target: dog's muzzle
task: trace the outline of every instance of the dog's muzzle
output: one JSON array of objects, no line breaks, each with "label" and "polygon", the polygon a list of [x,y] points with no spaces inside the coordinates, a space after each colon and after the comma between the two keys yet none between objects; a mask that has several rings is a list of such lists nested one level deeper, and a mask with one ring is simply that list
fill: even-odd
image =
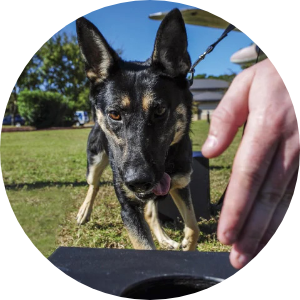
[{"label": "dog's muzzle", "polygon": [[145,173],[139,176],[138,173],[133,172],[133,169],[129,169],[126,173],[125,179],[125,183],[128,188],[135,193],[136,197],[141,200],[150,200],[154,199],[158,196],[164,196],[168,194],[170,189],[171,181],[170,176],[165,172],[160,180],[160,181],[154,184],[151,176],[145,176]]}]

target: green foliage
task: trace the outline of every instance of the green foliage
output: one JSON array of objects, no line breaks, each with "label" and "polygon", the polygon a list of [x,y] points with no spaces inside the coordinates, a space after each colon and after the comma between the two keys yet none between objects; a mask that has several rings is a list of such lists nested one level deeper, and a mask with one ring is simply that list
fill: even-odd
[{"label": "green foliage", "polygon": [[193,102],[192,107],[192,114],[198,114],[198,109],[199,103],[195,102]]},{"label": "green foliage", "polygon": [[[40,89],[44,91],[58,92],[63,96],[67,97],[70,101],[74,102],[74,108],[77,110],[81,110],[90,111],[90,103],[88,95],[89,85],[85,72],[85,64],[81,56],[76,36],[74,35],[68,35],[65,33],[58,33],[46,42],[34,55],[22,72],[15,86],[14,90],[17,96],[22,90],[35,90]],[[123,50],[117,49],[117,53],[121,54]],[[9,105],[8,110],[12,110]]]},{"label": "green foliage", "polygon": [[[73,109],[90,111],[90,105],[88,95],[88,81],[86,78],[84,62],[81,56],[77,41],[76,36],[59,33],[46,42],[34,55],[28,63],[19,77],[9,101],[6,113],[16,113],[18,109],[19,96],[22,91],[27,90],[36,92],[38,89],[42,93],[45,91],[59,93],[57,100],[53,104],[53,106],[57,105],[58,101],[68,98],[73,104]],[[32,118],[32,112],[25,112]],[[65,103],[62,103],[61,108],[67,107]],[[21,115],[24,110],[24,102],[23,109]],[[32,119],[29,119],[31,124]],[[55,123],[60,123],[56,121]]]},{"label": "green foliage", "polygon": [[217,79],[226,81],[231,83],[235,77],[237,75],[234,73],[230,74],[226,74],[218,76],[209,75],[207,78],[210,79]]},{"label": "green foliage", "polygon": [[45,128],[53,126],[59,126],[70,125],[74,115],[74,104],[68,101],[68,99],[59,93],[55,92],[36,90],[31,91],[27,90],[23,90],[18,97],[18,102],[19,110],[20,114],[24,117],[29,125],[34,126],[38,128]]},{"label": "green foliage", "polygon": [[80,93],[86,86],[87,81],[84,69],[84,63],[80,53],[76,38],[75,36],[69,36],[65,34],[59,34],[50,39],[38,52],[37,55],[43,60],[39,70],[41,71],[40,79],[44,88],[49,91],[58,91],[63,95],[68,97],[73,101],[77,101]]},{"label": "green foliage", "polygon": [[225,74],[217,76],[204,74],[198,74],[194,76],[194,79],[214,79],[223,80],[231,83],[235,77],[236,75],[236,73],[231,73],[233,74]]},{"label": "green foliage", "polygon": [[91,104],[89,100],[89,89],[90,88],[86,87],[79,93],[77,101],[75,102],[74,103],[76,110],[83,110],[89,112],[91,109]]},{"label": "green foliage", "polygon": [[17,109],[17,104],[16,106],[17,100],[17,95],[15,89],[15,87],[10,95],[5,112],[5,116],[7,114],[14,114],[18,112]]},{"label": "green foliage", "polygon": [[198,74],[194,76],[194,79],[206,79],[207,78],[207,74]]},{"label": "green foliage", "polygon": [[17,82],[18,90],[28,89],[33,90],[42,87],[43,90],[50,91],[55,91],[60,93],[65,96],[69,97],[72,101],[76,101],[81,91],[86,87],[87,81],[84,69],[84,63],[81,57],[77,41],[75,36],[69,36],[66,34],[57,34],[46,42],[34,55],[23,71]]},{"label": "green foliage", "polygon": [[38,54],[40,50],[32,56],[32,58],[25,67],[18,79],[14,89],[17,93],[25,89],[29,89],[30,90],[34,89],[38,89],[41,83],[41,74],[40,67],[42,63],[42,59]]}]

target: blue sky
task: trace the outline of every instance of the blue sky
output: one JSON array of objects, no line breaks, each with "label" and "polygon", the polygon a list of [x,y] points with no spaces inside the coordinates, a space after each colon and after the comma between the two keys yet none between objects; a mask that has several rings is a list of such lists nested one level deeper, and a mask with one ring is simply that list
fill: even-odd
[{"label": "blue sky", "polygon": [[[93,12],[84,16],[90,21],[95,24],[113,48],[123,50],[122,58],[126,60],[134,60],[143,61],[150,57],[153,50],[154,42],[157,30],[161,21],[152,20],[148,17],[150,14],[161,11],[169,11],[174,8],[184,9],[192,7],[181,4],[163,1],[135,1],[114,5]],[[239,65],[231,63],[229,59],[232,54],[242,48],[250,45],[252,42],[246,35],[240,32],[231,32],[215,49],[212,53],[207,56],[196,68],[196,74],[204,73],[211,75],[231,74],[232,72],[239,73],[241,69]],[[188,49],[193,63],[205,50],[208,46],[217,40],[224,30],[186,24],[189,45]],[[71,34],[76,34],[75,22],[72,22],[61,30],[62,31]]]}]

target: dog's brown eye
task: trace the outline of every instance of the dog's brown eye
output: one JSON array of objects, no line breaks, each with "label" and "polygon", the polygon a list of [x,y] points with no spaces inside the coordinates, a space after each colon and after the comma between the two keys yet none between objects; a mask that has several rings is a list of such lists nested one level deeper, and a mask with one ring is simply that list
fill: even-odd
[{"label": "dog's brown eye", "polygon": [[166,112],[166,108],[162,106],[161,107],[157,107],[155,111],[155,115],[157,116],[161,116]]},{"label": "dog's brown eye", "polygon": [[110,118],[117,121],[121,120],[121,116],[118,112],[114,111],[113,111],[108,114]]}]

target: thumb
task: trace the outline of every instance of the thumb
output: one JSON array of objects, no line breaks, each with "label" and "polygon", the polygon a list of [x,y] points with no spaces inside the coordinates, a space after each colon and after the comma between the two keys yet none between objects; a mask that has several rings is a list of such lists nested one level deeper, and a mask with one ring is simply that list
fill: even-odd
[{"label": "thumb", "polygon": [[229,89],[212,115],[210,127],[208,136],[202,148],[202,152],[205,157],[210,158],[217,157],[225,151],[231,143],[239,128],[241,126],[246,122],[249,111],[248,110],[248,98],[250,89],[255,73],[253,68],[249,68],[238,75],[233,81]]}]

